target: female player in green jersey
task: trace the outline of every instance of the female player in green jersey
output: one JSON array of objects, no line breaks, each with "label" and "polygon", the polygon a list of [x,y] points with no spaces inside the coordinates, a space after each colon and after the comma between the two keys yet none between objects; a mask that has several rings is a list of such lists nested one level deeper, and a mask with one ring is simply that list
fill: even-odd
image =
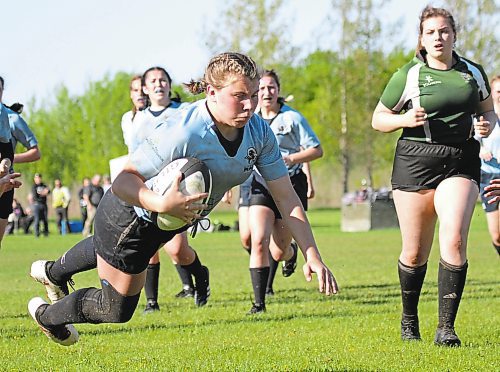
[{"label": "female player in green jersey", "polygon": [[398,264],[403,306],[401,330],[403,340],[420,340],[417,307],[433,239],[436,223],[439,218],[440,257],[438,280],[439,304],[439,321],[434,341],[437,345],[460,346],[461,342],[455,332],[454,325],[465,282],[468,265],[466,251],[469,226],[477,198],[480,173],[479,144],[472,135],[488,136],[495,121],[488,80],[481,66],[459,56],[453,50],[457,34],[454,19],[447,10],[428,6],[421,12],[418,45],[415,58],[396,72],[389,82],[374,112],[372,122],[373,128],[382,132],[392,132],[402,128],[402,134],[397,144],[392,177],[392,188],[402,236],[402,250]]}]

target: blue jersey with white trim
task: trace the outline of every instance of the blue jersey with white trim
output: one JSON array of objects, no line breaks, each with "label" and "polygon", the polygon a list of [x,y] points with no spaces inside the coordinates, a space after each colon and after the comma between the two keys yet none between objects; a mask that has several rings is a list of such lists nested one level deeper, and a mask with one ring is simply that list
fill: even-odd
[{"label": "blue jersey with white trim", "polygon": [[18,113],[12,110],[7,108],[7,112],[9,121],[10,128],[12,135],[12,143],[14,151],[19,141],[26,149],[32,148],[38,145],[38,141],[26,122]]},{"label": "blue jersey with white trim", "polygon": [[[281,108],[279,113],[272,119],[264,119],[269,122],[271,128],[277,139],[282,157],[288,156],[301,151],[303,149],[318,147],[320,144],[319,140],[307,121],[300,113],[287,105],[283,105]],[[288,171],[290,176],[295,175],[302,167],[302,163],[289,165]]]},{"label": "blue jersey with white trim", "polygon": [[8,143],[11,139],[12,137],[7,110],[7,106],[6,108],[1,102],[0,104],[0,142],[4,143]]},{"label": "blue jersey with white trim", "polygon": [[222,198],[225,192],[233,187],[242,183],[249,177],[255,165],[266,180],[271,181],[287,175],[287,169],[282,159],[276,139],[268,124],[255,113],[245,126],[242,141],[235,155],[230,157],[220,142],[215,130],[216,126],[206,106],[206,100],[202,100],[188,106],[155,127],[150,134],[130,156],[130,160],[140,174],[147,180],[153,178],[168,164],[175,159],[187,157],[194,157],[204,162],[210,170],[212,175],[212,191],[208,203],[208,209],[201,213],[205,216],[213,209]]},{"label": "blue jersey with white trim", "polygon": [[125,141],[131,154],[152,131],[157,125],[165,121],[169,117],[175,114],[180,109],[187,106],[189,104],[176,101],[171,101],[170,105],[166,108],[158,113],[152,111],[149,107],[144,110],[137,112],[132,122],[127,129],[129,133],[124,133],[124,137],[127,136]]},{"label": "blue jersey with white trim", "polygon": [[481,158],[481,171],[492,174],[500,174],[500,121],[497,121],[490,135],[486,138],[481,138],[480,140],[483,147],[493,155],[492,159],[487,161]]}]

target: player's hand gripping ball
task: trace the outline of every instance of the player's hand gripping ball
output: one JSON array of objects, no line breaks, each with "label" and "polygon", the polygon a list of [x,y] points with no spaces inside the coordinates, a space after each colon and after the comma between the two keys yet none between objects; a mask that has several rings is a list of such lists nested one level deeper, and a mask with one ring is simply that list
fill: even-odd
[{"label": "player's hand gripping ball", "polygon": [[[195,158],[188,157],[174,160],[163,168],[158,175],[145,183],[155,192],[162,195],[171,187],[178,172],[182,174],[181,182],[179,186],[179,191],[188,196],[201,193],[207,193],[208,195],[201,203],[206,203],[210,197],[212,185],[212,178],[209,168],[201,161]],[[164,213],[150,212],[150,218],[160,229],[169,231],[179,229],[185,226],[186,222],[181,219]],[[196,211],[197,214],[202,211]]]}]

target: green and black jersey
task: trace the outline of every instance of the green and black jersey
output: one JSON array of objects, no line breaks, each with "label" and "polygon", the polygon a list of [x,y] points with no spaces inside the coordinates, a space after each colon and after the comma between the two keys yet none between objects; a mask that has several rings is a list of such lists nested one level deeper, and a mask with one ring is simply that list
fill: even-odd
[{"label": "green and black jersey", "polygon": [[485,100],[490,94],[490,89],[486,75],[481,66],[457,55],[454,52],[454,57],[458,62],[448,70],[439,70],[431,68],[423,61],[417,57],[397,71],[392,77],[385,89],[380,100],[383,105],[395,112],[400,113],[412,108],[423,107],[429,118],[423,126],[412,128],[404,128],[401,138],[432,143],[450,144],[461,143],[473,135],[473,119],[479,102]]}]

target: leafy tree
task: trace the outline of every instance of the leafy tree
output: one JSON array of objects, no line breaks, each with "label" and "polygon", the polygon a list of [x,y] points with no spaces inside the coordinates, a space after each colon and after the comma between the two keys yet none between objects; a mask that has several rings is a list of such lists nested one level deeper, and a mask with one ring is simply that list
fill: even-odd
[{"label": "leafy tree", "polygon": [[341,107],[340,119],[341,131],[340,143],[343,172],[343,191],[348,192],[349,174],[350,170],[356,163],[363,164],[371,185],[373,182],[374,153],[373,142],[373,132],[369,126],[372,111],[378,99],[374,93],[376,84],[380,84],[376,72],[380,70],[383,59],[381,40],[381,23],[377,15],[377,10],[383,7],[387,1],[357,0],[332,0],[332,10],[337,16],[331,18],[333,28],[340,36],[338,47],[341,58],[341,85],[339,90]]},{"label": "leafy tree", "polygon": [[283,0],[256,0],[252,1],[238,0],[220,1],[223,8],[213,27],[207,34],[205,43],[209,51],[214,54],[230,50],[248,54],[259,64],[268,68],[278,65],[291,63],[297,53],[297,48],[290,46],[288,33],[291,28],[289,21],[280,17],[286,4]]},{"label": "leafy tree", "polygon": [[499,22],[500,8],[498,1],[492,0],[448,0],[447,2],[458,26],[458,30],[456,47],[461,55],[483,65],[486,72],[491,76],[500,72],[500,43],[498,29]]}]

